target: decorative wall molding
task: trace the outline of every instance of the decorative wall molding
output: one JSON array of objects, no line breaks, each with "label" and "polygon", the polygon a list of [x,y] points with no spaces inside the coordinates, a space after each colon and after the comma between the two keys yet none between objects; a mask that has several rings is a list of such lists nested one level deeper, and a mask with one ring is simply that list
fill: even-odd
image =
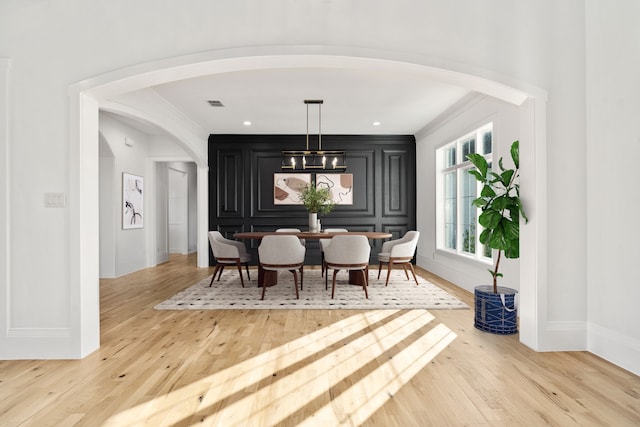
[{"label": "decorative wall molding", "polygon": [[[304,206],[274,203],[274,173],[281,173],[281,150],[293,150],[305,144],[305,135],[209,135],[209,228],[218,230],[230,237],[237,231],[269,231],[281,227],[308,228],[308,217]],[[351,204],[339,205],[329,214],[320,218],[324,227],[345,227],[351,230],[364,231],[389,231],[397,238],[409,230],[416,228],[416,170],[415,137],[406,135],[323,135],[323,149],[328,150],[342,150],[346,152],[347,172],[353,176],[353,200]],[[307,245],[307,263],[319,265],[320,255],[317,242],[310,241]],[[373,241],[372,256],[373,261],[383,241]],[[256,242],[250,242],[251,251],[256,251]],[[313,178],[322,172],[309,171]]]}]

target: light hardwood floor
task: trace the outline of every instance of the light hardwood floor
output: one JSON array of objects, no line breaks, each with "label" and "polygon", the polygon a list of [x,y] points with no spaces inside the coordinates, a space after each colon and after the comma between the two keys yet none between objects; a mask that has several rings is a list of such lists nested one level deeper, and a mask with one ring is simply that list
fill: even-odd
[{"label": "light hardwood floor", "polygon": [[[0,426],[65,426],[202,425],[241,426],[298,425],[433,426],[635,426],[640,425],[640,378],[586,352],[537,353],[520,344],[516,336],[497,336],[474,330],[472,310],[393,311],[319,310],[288,310],[154,311],[154,305],[212,273],[213,269],[195,269],[195,256],[173,256],[168,263],[114,280],[101,280],[101,348],[81,361],[0,361]],[[472,295],[420,269],[419,273],[471,305]],[[251,286],[255,286],[255,269]]]}]

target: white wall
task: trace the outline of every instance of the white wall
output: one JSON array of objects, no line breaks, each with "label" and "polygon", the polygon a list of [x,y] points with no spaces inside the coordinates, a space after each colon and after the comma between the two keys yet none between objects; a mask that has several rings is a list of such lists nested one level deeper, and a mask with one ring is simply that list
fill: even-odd
[{"label": "white wall", "polygon": [[149,216],[151,229],[155,230],[155,234],[149,236],[149,251],[155,251],[155,253],[151,253],[148,262],[149,267],[168,261],[169,257],[168,238],[168,176],[167,165],[170,160],[190,158],[188,154],[182,147],[180,141],[172,137],[164,135],[150,135],[148,167],[149,171],[155,178],[153,186],[155,187],[155,209]]},{"label": "white wall", "polygon": [[168,201],[168,205],[169,211],[168,215],[169,225],[169,253],[188,254],[188,181],[187,172],[174,168],[172,164],[168,164],[168,192],[169,196]]},{"label": "white wall", "polygon": [[[167,237],[167,192],[166,163],[157,159],[183,158],[187,155],[175,139],[165,136],[149,135],[118,120],[118,116],[110,113],[100,113],[101,144],[106,144],[107,148],[100,147],[100,247],[101,251],[100,278],[118,277],[168,260]],[[122,229],[122,172],[131,173],[145,177],[145,226],[141,229]],[[189,189],[189,194],[195,193],[195,164],[185,162],[173,162],[181,168],[194,176],[188,180],[194,187]],[[154,263],[149,264],[147,251],[152,238],[155,243],[156,249],[156,258]],[[133,146],[123,144],[126,137]],[[188,214],[195,216],[191,209]],[[149,163],[149,159],[157,160]],[[194,212],[196,201],[194,197]]]},{"label": "white wall", "polygon": [[636,216],[640,209],[640,178],[638,174],[638,161],[640,153],[640,34],[637,19],[640,15],[640,2],[630,0],[609,2],[588,0],[586,18],[588,55],[587,60],[587,135],[586,154],[588,193],[587,200],[587,280],[589,335],[589,350],[636,373],[640,372],[640,325],[638,305],[640,301],[640,279],[637,266],[640,255],[640,229]]},{"label": "white wall", "polygon": [[[475,96],[466,99],[456,105],[431,124],[416,134],[416,160],[421,167],[417,168],[417,181],[421,190],[417,196],[417,227],[422,233],[417,252],[416,258],[418,265],[436,274],[471,292],[477,284],[491,284],[491,276],[487,271],[492,265],[437,249],[436,244],[436,170],[435,153],[437,149],[488,123],[493,122],[494,163],[502,156],[506,166],[511,164],[509,149],[513,141],[522,138],[519,123],[519,107],[485,96]],[[498,284],[519,290],[519,260],[502,258],[500,271],[505,275]]]},{"label": "white wall", "polygon": [[115,158],[107,142],[102,135],[100,136],[99,145],[99,201],[100,223],[100,233],[99,237],[100,243],[100,278],[112,278],[116,277],[116,244],[115,239],[117,224],[116,220],[120,205],[116,189]]},{"label": "white wall", "polygon": [[[148,155],[148,135],[133,128],[115,119],[109,114],[100,114],[100,132],[111,149],[115,160],[113,172],[110,177],[104,176],[105,179],[112,178],[115,192],[112,206],[105,206],[105,210],[101,211],[101,218],[115,220],[115,249],[114,278],[145,268],[147,259],[146,248],[148,225],[146,225],[146,217],[151,207],[145,198],[145,208],[143,213],[144,227],[137,229],[124,229],[122,225],[122,173],[128,173],[148,178],[146,171],[146,159]],[[124,145],[126,138],[133,146]],[[145,187],[145,193],[152,190]],[[112,212],[114,205],[116,213]]]},{"label": "white wall", "polygon": [[188,175],[188,250],[190,254],[197,250],[198,236],[198,200],[197,196],[198,192],[197,183],[197,167],[193,162],[184,164]]},{"label": "white wall", "polygon": [[[0,307],[4,307],[5,309],[0,308],[0,330],[7,330],[8,326],[6,308],[8,305],[7,293],[9,289],[10,277],[9,244],[9,193],[11,190],[9,186],[9,149],[10,132],[11,84],[11,60],[0,57]],[[1,334],[0,333],[0,343],[5,344]]]},{"label": "white wall", "polygon": [[156,233],[155,246],[156,255],[155,262],[157,264],[168,261],[169,257],[168,224],[168,170],[166,162],[154,162],[155,166],[155,226],[154,228]]},{"label": "white wall", "polygon": [[186,225],[186,229],[180,231],[180,235],[176,236],[171,236],[171,230],[169,238],[170,245],[174,239],[173,244],[174,248],[169,248],[169,252],[182,253],[188,253],[195,252],[197,241],[197,172],[195,163],[191,162],[168,162],[169,173],[171,176],[171,170],[183,173],[187,190],[183,200],[186,204],[183,206],[171,206],[172,201],[175,197],[170,196],[174,192],[171,186],[171,178],[169,178],[169,213],[179,208],[180,212],[184,210],[185,216],[184,220]]},{"label": "white wall", "polygon": [[[548,267],[535,278],[539,299],[535,348],[544,349],[583,348],[586,343],[588,291],[596,288],[594,278],[615,277],[614,290],[637,283],[637,275],[628,268],[619,268],[620,258],[589,251],[590,262],[587,268],[587,244],[610,243],[625,250],[624,237],[602,239],[603,227],[595,221],[606,217],[612,206],[595,202],[603,185],[593,184],[605,170],[601,166],[619,170],[612,157],[596,146],[606,137],[607,146],[628,149],[637,154],[637,147],[623,137],[632,134],[637,138],[636,121],[625,120],[639,115],[637,100],[638,55],[628,55],[625,49],[638,37],[631,20],[639,14],[633,1],[575,0],[528,0],[497,3],[493,0],[462,0],[455,2],[432,0],[309,2],[290,0],[231,2],[167,2],[115,0],[99,4],[78,0],[62,2],[0,2],[0,56],[12,59],[11,97],[8,114],[10,127],[6,188],[10,235],[4,244],[9,276],[0,293],[11,297],[0,309],[0,316],[9,324],[0,331],[0,357],[79,357],[92,350],[82,340],[96,332],[95,324],[78,326],[90,315],[96,320],[97,303],[79,310],[96,283],[91,266],[78,265],[77,261],[87,250],[81,237],[93,226],[90,216],[93,201],[85,199],[99,188],[90,171],[97,163],[97,137],[88,131],[94,101],[84,94],[68,97],[71,84],[75,94],[111,71],[110,78],[147,70],[143,64],[205,52],[215,52],[220,58],[238,48],[238,56],[260,55],[269,46],[283,54],[298,53],[373,57],[439,67],[517,87],[526,92],[528,87],[544,88],[549,94],[545,117],[536,117],[547,125],[544,134],[535,136],[549,147],[540,171],[549,184],[535,221],[548,222],[549,230],[538,239]],[[626,350],[638,335],[623,325],[640,324],[639,311],[593,298],[593,323],[621,336]],[[44,209],[42,201],[44,192],[61,192],[70,196],[66,209]],[[584,58],[597,67],[586,83]],[[598,107],[610,86],[616,98]],[[607,62],[626,65],[628,71],[615,73]],[[585,3],[587,7],[589,42],[585,44]],[[622,56],[609,55],[598,40],[609,41],[606,46]],[[206,153],[206,140],[193,152]],[[587,134],[586,107],[592,120]],[[611,11],[598,20],[600,8]],[[38,272],[31,268],[35,259],[39,262]],[[622,186],[624,194],[637,194]],[[616,35],[627,35],[620,44]]]}]

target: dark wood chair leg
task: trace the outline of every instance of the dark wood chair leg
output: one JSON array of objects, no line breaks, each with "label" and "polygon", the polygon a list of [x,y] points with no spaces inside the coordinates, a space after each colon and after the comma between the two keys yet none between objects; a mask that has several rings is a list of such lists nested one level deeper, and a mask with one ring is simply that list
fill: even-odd
[{"label": "dark wood chair leg", "polygon": [[294,279],[294,285],[296,293],[296,298],[299,299],[299,295],[297,281],[297,272],[294,268],[294,270],[289,270],[293,273]]},{"label": "dark wood chair leg", "polygon": [[236,260],[237,269],[238,269],[241,282],[243,289],[244,287],[244,282],[243,278],[242,267],[240,261],[238,260],[240,259]]},{"label": "dark wood chair leg", "polygon": [[304,266],[303,264],[300,268],[300,290],[303,290],[303,284]]},{"label": "dark wood chair leg", "polygon": [[415,271],[413,266],[410,262],[408,263],[412,273],[417,286],[419,285]]},{"label": "dark wood chair leg", "polygon": [[377,278],[380,279],[380,275],[383,262],[381,260],[379,263],[378,274]]},{"label": "dark wood chair leg", "polygon": [[262,293],[261,300],[264,300],[265,292],[265,291],[267,287],[265,284],[263,284],[262,289]]},{"label": "dark wood chair leg", "polygon": [[[335,290],[336,280],[336,276],[338,272],[338,270],[334,269],[333,277],[332,288],[332,297],[330,298],[334,299]],[[328,275],[328,272],[327,273]]]},{"label": "dark wood chair leg", "polygon": [[211,287],[215,278],[215,277],[218,272],[220,265],[218,264],[216,264],[209,287]]},{"label": "dark wood chair leg", "polygon": [[368,298],[367,283],[368,279],[367,278],[368,274],[364,271],[366,270],[365,269],[361,270],[363,275],[363,288],[365,292],[365,296],[367,300]]},{"label": "dark wood chair leg", "polygon": [[219,264],[220,269],[219,270],[219,274],[217,280],[218,281],[220,281],[221,277],[222,274],[225,266],[224,264]]},{"label": "dark wood chair leg", "polygon": [[250,282],[251,278],[250,280],[249,268],[248,263],[249,262],[245,263],[246,270],[248,279]]},{"label": "dark wood chair leg", "polygon": [[391,271],[393,267],[393,260],[390,260],[388,263],[388,267],[387,276],[386,280],[385,287],[389,285],[388,284],[390,277]]},{"label": "dark wood chair leg", "polygon": [[410,280],[407,268],[407,264],[406,262],[402,264],[404,272],[405,272],[406,279],[409,280]]}]

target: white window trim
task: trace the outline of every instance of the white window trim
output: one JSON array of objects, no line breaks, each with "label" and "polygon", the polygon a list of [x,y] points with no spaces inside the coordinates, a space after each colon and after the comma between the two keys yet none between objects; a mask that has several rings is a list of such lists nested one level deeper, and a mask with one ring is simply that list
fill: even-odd
[{"label": "white window trim", "polygon": [[[436,251],[460,257],[487,265],[492,265],[493,261],[492,257],[485,257],[481,249],[483,245],[478,241],[482,228],[477,219],[480,213],[478,208],[476,213],[475,254],[463,251],[463,237],[460,231],[460,224],[462,223],[461,194],[462,181],[461,175],[474,166],[470,161],[462,159],[461,143],[466,141],[475,134],[476,144],[476,152],[483,148],[482,136],[490,127],[492,134],[492,152],[484,155],[488,162],[492,164],[495,150],[495,131],[492,120],[475,129],[435,149],[436,151]],[[446,248],[444,189],[444,175],[456,170],[456,249]],[[456,146],[456,165],[444,167],[446,151],[454,145]],[[480,183],[476,183],[477,187],[476,195],[480,195],[481,187]]]}]

